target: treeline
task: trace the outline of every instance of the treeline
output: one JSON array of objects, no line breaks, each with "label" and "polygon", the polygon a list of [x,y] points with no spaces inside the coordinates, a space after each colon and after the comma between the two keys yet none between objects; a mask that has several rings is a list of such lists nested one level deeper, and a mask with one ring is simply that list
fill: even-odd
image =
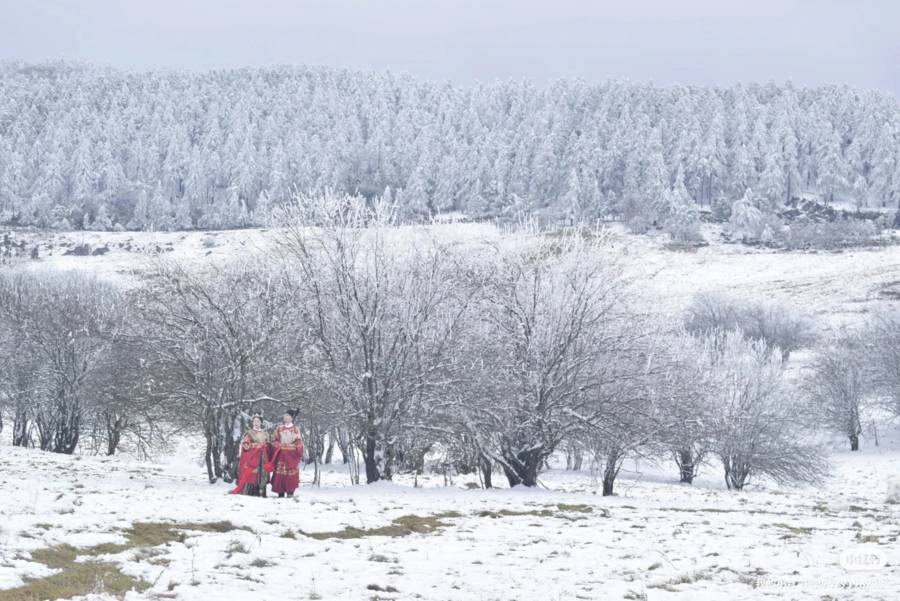
[{"label": "treeline", "polygon": [[0,64],[0,223],[62,228],[156,230],[229,228],[265,223],[293,194],[329,189],[371,198],[388,196],[402,208],[404,219],[425,220],[441,213],[461,212],[473,218],[538,215],[551,221],[586,222],[615,215],[639,229],[668,223],[675,236],[692,236],[697,207],[711,207],[727,220],[734,202],[748,195],[754,207],[766,213],[812,189],[826,200],[851,198],[861,207],[896,207],[900,199],[900,104],[890,95],[832,86],[807,89],[775,84],[715,88],[562,81],[544,90],[522,82],[464,88],[389,75],[314,68],[239,69],[193,73],[165,72],[131,73],[71,64]]},{"label": "treeline", "polygon": [[[564,452],[575,469],[587,459],[602,472],[604,494],[611,494],[624,459],[635,456],[670,459],[686,483],[713,457],[723,466],[727,486],[741,490],[751,477],[765,476],[781,482],[816,482],[828,468],[812,440],[826,426],[858,442],[864,400],[893,397],[899,365],[892,364],[900,319],[885,314],[867,340],[880,360],[862,363],[863,349],[846,342],[822,354],[815,373],[798,384],[784,375],[789,353],[813,344],[810,323],[783,307],[705,296],[697,299],[682,322],[653,312],[599,230],[581,229],[544,233],[528,229],[510,230],[496,239],[461,243],[442,239],[427,228],[398,227],[391,205],[366,203],[360,196],[302,200],[285,211],[271,256],[194,269],[162,261],[137,285],[122,289],[85,274],[9,269],[0,278],[0,415],[11,425],[13,444],[69,454],[78,450],[113,453],[121,446],[153,448],[174,431],[205,437],[204,457],[210,482],[234,479],[240,436],[255,410],[275,419],[285,409],[298,409],[311,462],[331,461],[335,445],[351,466],[351,478],[371,482],[403,472],[443,469],[479,474],[486,487],[499,472],[513,485],[534,486],[550,457]],[[860,385],[846,392],[841,383],[858,371]]]}]

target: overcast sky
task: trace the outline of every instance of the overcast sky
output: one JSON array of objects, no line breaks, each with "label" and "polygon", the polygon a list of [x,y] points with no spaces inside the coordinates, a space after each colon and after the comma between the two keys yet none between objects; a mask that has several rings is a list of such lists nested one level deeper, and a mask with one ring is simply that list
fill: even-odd
[{"label": "overcast sky", "polygon": [[721,84],[790,79],[799,84],[842,83],[900,93],[900,2],[893,0],[649,0],[614,1],[555,0],[0,0],[0,59],[34,60],[64,58],[133,69],[311,64],[404,72],[420,77],[463,84],[527,78],[541,85],[560,77],[578,77],[593,83],[610,78],[661,83]]}]

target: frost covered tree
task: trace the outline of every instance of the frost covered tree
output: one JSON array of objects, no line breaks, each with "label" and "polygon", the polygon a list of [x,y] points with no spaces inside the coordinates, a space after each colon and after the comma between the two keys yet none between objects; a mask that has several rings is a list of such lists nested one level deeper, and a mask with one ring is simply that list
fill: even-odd
[{"label": "frost covered tree", "polygon": [[299,197],[282,218],[289,224],[280,237],[279,246],[297,278],[296,282],[308,304],[307,319],[314,346],[318,385],[340,403],[344,418],[363,454],[367,483],[391,477],[395,466],[397,442],[408,419],[415,415],[420,404],[437,393],[446,376],[443,367],[462,323],[468,303],[465,287],[456,286],[455,256],[450,249],[426,232],[396,227],[398,217],[394,206],[380,201],[370,206],[363,198],[332,193],[315,198]]},{"label": "frost covered tree", "polygon": [[762,211],[756,206],[752,190],[748,188],[740,199],[734,202],[731,209],[731,215],[729,221],[729,226],[732,236],[745,242],[759,240],[762,230]]},{"label": "frost covered tree", "polygon": [[90,446],[94,451],[112,455],[125,448],[138,455],[144,456],[164,443],[167,431],[175,427],[168,411],[172,408],[151,395],[154,375],[145,357],[146,348],[139,328],[130,331],[131,320],[126,318],[122,330],[98,360],[98,367],[92,372],[85,385],[89,402],[89,408],[86,424]]},{"label": "frost covered tree", "polygon": [[872,315],[865,325],[862,338],[865,342],[861,347],[872,371],[871,380],[874,391],[882,399],[886,409],[895,416],[900,416],[900,313],[892,309],[882,309]]},{"label": "frost covered tree", "polygon": [[811,322],[791,307],[774,302],[742,301],[724,294],[713,292],[705,292],[695,296],[686,310],[684,324],[688,332],[711,339],[717,347],[721,346],[724,336],[732,332],[739,332],[748,339],[761,341],[770,351],[778,350],[785,361],[789,359],[791,352],[808,346],[815,340]]},{"label": "frost covered tree", "polygon": [[293,314],[297,304],[297,291],[284,272],[275,266],[267,270],[249,262],[210,267],[205,270],[190,269],[175,262],[160,262],[139,292],[135,303],[149,379],[153,382],[144,395],[199,424],[205,441],[204,460],[210,482],[233,480],[236,474],[240,438],[260,400],[278,398],[296,393],[298,383],[289,374],[294,373],[288,361],[302,352],[306,339]]},{"label": "frost covered tree", "polygon": [[624,278],[602,239],[586,240],[575,232],[549,237],[525,232],[483,254],[487,262],[482,305],[477,325],[477,339],[489,349],[482,355],[492,357],[482,373],[490,380],[489,387],[468,396],[466,411],[480,446],[501,467],[511,485],[535,486],[542,465],[572,433],[596,425],[608,396],[600,386],[611,379],[616,355],[625,348],[623,295],[626,287]]},{"label": "frost covered tree", "polygon": [[650,396],[654,404],[659,407],[658,432],[654,440],[664,454],[670,456],[678,467],[680,482],[690,484],[713,450],[713,403],[718,389],[717,366],[718,351],[714,335],[698,339],[683,331],[676,330],[659,337],[657,355],[654,360],[658,365],[650,386]]},{"label": "frost covered tree", "polygon": [[739,331],[727,336],[717,362],[720,383],[712,409],[715,452],[723,465],[726,484],[729,489],[741,490],[752,476],[765,476],[779,483],[794,482],[815,483],[827,474],[827,464],[817,447],[805,442],[806,427],[809,422],[802,405],[785,382],[781,357],[769,349],[761,342],[747,340]]},{"label": "frost covered tree", "polygon": [[703,241],[700,225],[699,211],[687,194],[682,185],[666,192],[665,197],[668,208],[663,228],[675,242],[690,243]]},{"label": "frost covered tree", "polygon": [[840,339],[824,350],[814,359],[804,382],[804,387],[811,405],[811,411],[818,415],[824,425],[830,429],[847,437],[851,451],[857,451],[859,447],[859,437],[862,432],[862,412],[867,394],[870,390],[870,379],[859,339],[847,336]]},{"label": "frost covered tree", "polygon": [[[72,454],[77,449],[87,421],[90,405],[87,384],[110,346],[119,334],[122,322],[122,300],[119,290],[93,277],[75,273],[62,274],[17,272],[0,277],[0,325],[5,333],[21,345],[16,351],[16,368],[4,374],[14,380],[5,383],[6,395],[12,394],[29,402],[29,407],[16,406],[18,411],[16,432],[19,442],[27,443],[29,430],[34,429],[41,449],[59,453]],[[34,370],[30,375],[24,369]]]},{"label": "frost covered tree", "polygon": [[577,81],[545,88],[507,83],[467,87],[434,84],[396,75],[298,67],[190,72],[129,73],[82,65],[6,63],[0,69],[0,214],[4,222],[49,227],[96,227],[98,206],[105,203],[113,223],[137,229],[165,229],[173,219],[175,227],[234,227],[262,221],[255,214],[255,202],[264,191],[274,207],[288,202],[295,191],[308,195],[327,188],[372,199],[388,187],[406,191],[399,209],[404,217],[423,221],[445,211],[468,211],[473,217],[518,218],[523,211],[555,219],[573,219],[577,213],[594,218],[615,211],[638,230],[664,224],[668,207],[662,196],[682,177],[691,205],[706,206],[718,197],[733,202],[750,186],[758,193],[759,209],[774,210],[783,202],[811,192],[830,200],[834,194],[863,193],[855,184],[863,176],[871,203],[894,207],[900,199],[899,163],[900,107],[892,94],[862,94],[848,87],[738,86],[727,88],[665,87],[617,82],[589,85]]}]

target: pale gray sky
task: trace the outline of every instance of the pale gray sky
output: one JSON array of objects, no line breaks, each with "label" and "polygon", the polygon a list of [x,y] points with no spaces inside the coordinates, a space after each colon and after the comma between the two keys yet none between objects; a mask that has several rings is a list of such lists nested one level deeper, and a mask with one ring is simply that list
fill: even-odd
[{"label": "pale gray sky", "polygon": [[722,84],[792,80],[799,84],[842,83],[900,93],[900,3],[895,0],[633,0],[629,2],[567,0],[0,0],[0,59],[36,60],[62,58],[135,69],[309,64],[405,72],[420,77],[463,84],[527,78],[541,85],[560,77],[578,77],[593,83],[611,78],[668,83]]}]

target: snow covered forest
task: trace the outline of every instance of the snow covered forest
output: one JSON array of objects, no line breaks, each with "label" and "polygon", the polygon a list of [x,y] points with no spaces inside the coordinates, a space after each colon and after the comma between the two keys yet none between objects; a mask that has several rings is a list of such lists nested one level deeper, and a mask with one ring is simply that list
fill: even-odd
[{"label": "snow covered forest", "polygon": [[452,211],[476,218],[538,215],[547,220],[577,222],[617,216],[638,229],[669,222],[674,230],[696,221],[699,207],[728,218],[737,200],[766,215],[808,192],[827,202],[839,200],[861,207],[896,207],[900,199],[900,105],[893,95],[836,86],[805,88],[776,84],[717,87],[669,87],[613,82],[597,85],[564,80],[546,89],[515,82],[466,88],[380,73],[293,67],[192,72],[126,72],[62,63],[31,64],[7,63],[0,66],[0,223],[67,229],[150,230],[229,228],[268,223],[273,210],[296,193],[330,190],[397,201],[406,220],[423,220]]}]

